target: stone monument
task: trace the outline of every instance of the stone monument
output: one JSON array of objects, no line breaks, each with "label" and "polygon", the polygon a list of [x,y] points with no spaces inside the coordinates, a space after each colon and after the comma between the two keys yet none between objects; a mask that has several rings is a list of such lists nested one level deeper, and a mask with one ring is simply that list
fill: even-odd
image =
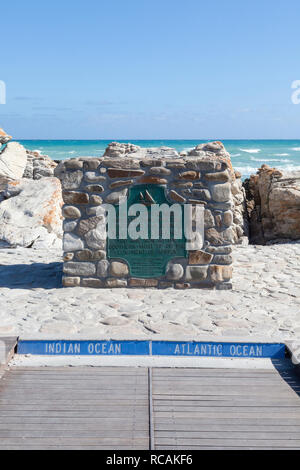
[{"label": "stone monument", "polygon": [[[57,167],[56,174],[61,180],[63,189],[64,245],[64,268],[63,285],[67,287],[78,286],[101,288],[124,287],[130,288],[143,287],[184,289],[189,288],[231,289],[232,266],[231,245],[234,240],[232,227],[234,207],[231,188],[235,178],[229,156],[220,142],[198,145],[194,152],[179,154],[174,150],[166,148],[144,149],[126,144],[112,143],[101,158],[77,158],[63,161]],[[185,230],[189,219],[190,229]]]}]

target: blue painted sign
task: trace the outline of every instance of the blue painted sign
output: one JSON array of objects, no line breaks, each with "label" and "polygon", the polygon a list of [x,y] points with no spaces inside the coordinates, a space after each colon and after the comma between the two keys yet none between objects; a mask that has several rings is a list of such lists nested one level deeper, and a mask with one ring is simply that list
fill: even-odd
[{"label": "blue painted sign", "polygon": [[285,345],[280,343],[276,344],[260,343],[242,343],[220,342],[181,342],[155,341],[152,344],[152,355],[174,356],[207,357],[224,357],[247,358],[284,358],[285,354]]},{"label": "blue painted sign", "polygon": [[49,355],[47,356],[59,355],[110,356],[130,355],[147,356],[210,357],[251,358],[275,358],[279,359],[285,357],[285,345],[281,343],[255,343],[211,342],[185,342],[163,341],[95,341],[73,341],[68,340],[48,341],[44,340],[36,341],[21,341],[18,342],[18,354]]},{"label": "blue painted sign", "polygon": [[18,354],[50,355],[90,355],[94,356],[101,355],[111,355],[115,356],[120,355],[149,355],[149,341],[68,341],[60,340],[58,341],[19,341],[18,346]]}]

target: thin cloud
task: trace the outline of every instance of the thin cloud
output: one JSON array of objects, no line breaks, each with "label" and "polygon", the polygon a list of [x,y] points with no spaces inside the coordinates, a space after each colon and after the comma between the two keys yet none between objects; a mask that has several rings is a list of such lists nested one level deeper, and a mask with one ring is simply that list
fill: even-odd
[{"label": "thin cloud", "polygon": [[40,101],[41,99],[41,98],[26,96],[17,96],[11,99],[14,101]]},{"label": "thin cloud", "polygon": [[123,104],[127,104],[126,102],[120,101],[101,100],[100,100],[89,100],[85,102],[86,105],[91,106],[111,106]]},{"label": "thin cloud", "polygon": [[71,111],[74,109],[69,107],[64,107],[46,106],[34,106],[33,105],[32,110],[37,111]]}]

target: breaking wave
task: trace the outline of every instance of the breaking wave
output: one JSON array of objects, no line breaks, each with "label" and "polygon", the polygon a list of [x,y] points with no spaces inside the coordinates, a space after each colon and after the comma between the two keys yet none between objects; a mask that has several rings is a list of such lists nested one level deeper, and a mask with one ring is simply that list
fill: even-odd
[{"label": "breaking wave", "polygon": [[[260,152],[262,150],[260,149],[238,149],[240,150],[247,153],[255,153],[255,154]],[[299,149],[300,151],[300,148]]]},{"label": "breaking wave", "polygon": [[267,162],[276,162],[285,163],[289,163],[292,161],[288,159],[284,159],[262,158],[261,159],[253,157],[250,157],[251,161],[262,162],[262,163]]},{"label": "breaking wave", "polygon": [[[242,175],[243,176],[247,176],[251,174],[255,174],[257,171],[259,167],[246,166],[242,166],[236,167],[234,165],[234,170],[235,170],[239,171]],[[286,171],[287,172],[300,171],[300,166],[298,165],[285,165],[283,166],[278,166],[277,168],[280,170]]]},{"label": "breaking wave", "polygon": [[241,167],[234,167],[234,171],[235,170],[239,171],[243,175],[249,175],[257,172],[258,167],[243,166]]}]

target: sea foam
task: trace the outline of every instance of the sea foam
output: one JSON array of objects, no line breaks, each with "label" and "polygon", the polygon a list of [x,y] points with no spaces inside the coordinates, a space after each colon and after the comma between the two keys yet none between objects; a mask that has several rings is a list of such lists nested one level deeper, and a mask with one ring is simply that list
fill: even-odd
[{"label": "sea foam", "polygon": [[258,153],[262,150],[260,149],[238,149],[240,150],[247,153]]},{"label": "sea foam", "polygon": [[292,161],[288,159],[282,159],[264,158],[260,158],[250,157],[251,161],[262,162],[262,163],[269,162],[276,162],[285,163],[289,163]]}]

